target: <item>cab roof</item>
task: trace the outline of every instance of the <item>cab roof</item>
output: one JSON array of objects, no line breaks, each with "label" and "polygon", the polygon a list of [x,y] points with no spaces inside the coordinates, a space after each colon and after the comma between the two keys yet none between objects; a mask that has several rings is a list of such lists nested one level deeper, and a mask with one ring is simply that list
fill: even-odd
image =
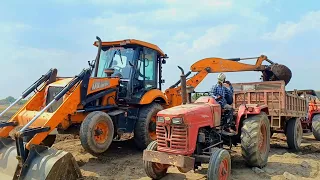
[{"label": "cab roof", "polygon": [[[164,52],[156,45],[146,42],[134,39],[126,39],[124,40],[114,41],[102,42],[102,47],[111,46],[121,46],[129,44],[133,44],[137,45],[144,46],[157,51],[161,56],[165,56]],[[95,41],[94,44],[96,46],[98,46],[98,41]]]}]

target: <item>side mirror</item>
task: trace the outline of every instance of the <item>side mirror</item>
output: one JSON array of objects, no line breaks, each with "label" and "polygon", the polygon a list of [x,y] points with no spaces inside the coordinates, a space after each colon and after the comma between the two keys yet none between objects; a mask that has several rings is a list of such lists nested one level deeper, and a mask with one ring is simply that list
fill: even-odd
[{"label": "side mirror", "polygon": [[164,58],[162,61],[162,64],[166,64],[166,60]]}]

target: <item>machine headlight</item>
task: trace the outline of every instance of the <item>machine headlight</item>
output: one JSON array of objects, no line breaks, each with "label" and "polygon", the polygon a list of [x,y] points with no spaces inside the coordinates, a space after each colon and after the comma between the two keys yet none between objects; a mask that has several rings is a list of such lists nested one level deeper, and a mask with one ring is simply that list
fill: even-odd
[{"label": "machine headlight", "polygon": [[157,117],[157,122],[164,123],[164,117],[158,116]]},{"label": "machine headlight", "polygon": [[183,118],[179,117],[174,117],[176,118],[172,118],[172,120],[171,120],[173,124],[182,124],[183,122]]}]

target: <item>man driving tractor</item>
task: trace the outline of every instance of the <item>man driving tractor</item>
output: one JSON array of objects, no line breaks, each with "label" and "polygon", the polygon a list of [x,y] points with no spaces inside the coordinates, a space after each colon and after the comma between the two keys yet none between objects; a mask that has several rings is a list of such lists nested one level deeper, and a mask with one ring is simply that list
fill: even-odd
[{"label": "man driving tractor", "polygon": [[[211,89],[211,96],[215,97],[215,98],[220,105],[222,109],[229,112],[227,116],[225,117],[226,121],[221,124],[230,124],[230,122],[233,118],[233,108],[231,104],[233,103],[233,89],[232,84],[228,81],[226,81],[226,76],[222,73],[221,72],[218,76],[218,83],[214,85]],[[230,128],[232,127],[230,127],[226,129],[228,132],[233,132],[235,131]],[[227,85],[228,87],[228,88],[226,87]]]}]

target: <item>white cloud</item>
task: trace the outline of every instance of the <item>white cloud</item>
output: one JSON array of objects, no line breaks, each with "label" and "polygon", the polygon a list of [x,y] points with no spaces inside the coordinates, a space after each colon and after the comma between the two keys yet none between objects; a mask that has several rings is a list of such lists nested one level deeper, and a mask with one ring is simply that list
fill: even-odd
[{"label": "white cloud", "polygon": [[306,32],[312,30],[319,30],[320,26],[320,11],[312,11],[303,16],[302,17],[298,22],[290,22],[290,21],[280,24],[276,27],[275,31],[264,34],[262,38],[268,40],[288,40],[295,36],[295,35]]},{"label": "white cloud", "polygon": [[238,26],[234,25],[230,24],[231,25],[222,25],[214,27],[211,28],[206,31],[204,35],[201,36],[193,41],[192,50],[193,52],[197,52],[207,50],[221,46],[223,43],[227,42],[236,30]]}]

